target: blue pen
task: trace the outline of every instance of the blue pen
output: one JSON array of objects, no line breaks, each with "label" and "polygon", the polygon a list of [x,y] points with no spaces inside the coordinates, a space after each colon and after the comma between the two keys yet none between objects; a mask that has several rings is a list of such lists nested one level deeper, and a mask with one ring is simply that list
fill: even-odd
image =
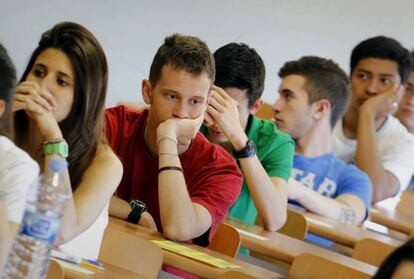
[{"label": "blue pen", "polygon": [[94,265],[98,266],[103,267],[103,264],[99,262],[94,260],[84,259],[82,260],[86,261],[91,264]]}]

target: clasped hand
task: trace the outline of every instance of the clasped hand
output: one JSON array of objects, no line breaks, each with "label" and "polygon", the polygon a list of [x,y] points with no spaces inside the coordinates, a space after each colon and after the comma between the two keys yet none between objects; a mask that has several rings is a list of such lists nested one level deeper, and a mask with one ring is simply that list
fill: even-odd
[{"label": "clasped hand", "polygon": [[360,109],[363,111],[368,112],[374,119],[378,119],[389,115],[395,113],[398,108],[398,104],[404,93],[404,85],[398,85],[393,87],[390,91],[380,94],[369,99],[365,101],[362,105]]},{"label": "clasped hand", "polygon": [[62,138],[61,132],[54,116],[52,112],[57,106],[55,99],[50,93],[42,89],[36,81],[24,81],[17,86],[16,89],[15,99],[13,102],[13,111],[25,110],[26,114],[32,119],[36,121],[38,127],[45,140],[50,140],[60,138]]},{"label": "clasped hand", "polygon": [[157,129],[157,144],[161,138],[165,138],[176,139],[178,144],[183,145],[189,145],[199,130],[201,125],[203,121],[203,115],[201,115],[194,119],[188,119],[172,118],[165,121],[160,124]]}]

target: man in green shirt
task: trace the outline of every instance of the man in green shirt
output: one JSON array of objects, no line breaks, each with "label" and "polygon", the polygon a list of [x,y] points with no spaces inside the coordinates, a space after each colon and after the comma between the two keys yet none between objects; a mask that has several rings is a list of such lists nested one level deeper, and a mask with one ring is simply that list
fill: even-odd
[{"label": "man in green shirt", "polygon": [[244,175],[244,182],[240,196],[229,212],[230,216],[243,220],[248,223],[254,223],[258,213],[263,221],[265,228],[270,231],[277,231],[286,222],[287,202],[287,182],[291,173],[294,143],[288,135],[278,131],[274,123],[266,120],[257,119],[254,115],[264,103],[260,98],[263,92],[265,76],[265,68],[262,60],[255,50],[244,44],[230,43],[218,49],[214,54],[216,62],[216,78],[210,98],[204,122],[205,126],[201,128],[202,133],[212,142],[220,145],[233,155]]}]

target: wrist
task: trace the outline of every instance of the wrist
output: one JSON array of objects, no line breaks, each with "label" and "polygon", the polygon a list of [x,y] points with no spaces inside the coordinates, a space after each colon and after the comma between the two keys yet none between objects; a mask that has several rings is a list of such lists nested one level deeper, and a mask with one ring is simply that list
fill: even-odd
[{"label": "wrist", "polygon": [[48,142],[58,141],[63,139],[63,136],[61,132],[59,131],[55,131],[57,132],[51,132],[44,135],[44,140]]},{"label": "wrist", "polygon": [[127,221],[134,224],[138,224],[142,214],[146,211],[146,204],[138,200],[131,200],[129,204],[131,209],[131,210],[126,220]]},{"label": "wrist", "polygon": [[[367,127],[368,124],[369,125],[375,126],[375,114],[374,114],[368,109],[362,109],[360,112],[359,118],[358,121],[358,130],[360,127]],[[366,128],[362,128],[364,129]]]},{"label": "wrist", "polygon": [[162,137],[168,137],[177,138],[177,137],[173,128],[171,125],[168,124],[171,122],[162,122],[157,128],[156,132],[157,140],[161,138]]},{"label": "wrist", "polygon": [[169,153],[173,154],[177,153],[178,155],[178,146],[177,141],[171,140],[170,138],[164,137],[166,138],[160,138],[160,140],[157,140],[158,151],[158,155],[160,155],[162,153]]},{"label": "wrist", "polygon": [[159,146],[160,146],[162,142],[168,141],[174,143],[174,145],[178,145],[178,141],[176,137],[171,135],[165,134],[166,135],[161,135],[158,137],[157,138],[156,145]]},{"label": "wrist", "polygon": [[43,153],[45,156],[48,155],[58,155],[65,159],[68,157],[69,153],[69,148],[67,142],[62,138],[60,139],[53,140],[49,141],[46,141],[42,143],[43,147]]},{"label": "wrist", "polygon": [[376,112],[366,103],[365,103],[360,107],[359,111],[360,117],[375,119]]},{"label": "wrist", "polygon": [[229,140],[232,144],[233,148],[235,151],[239,151],[243,149],[245,147],[248,140],[248,138],[246,134],[245,134],[243,130],[242,133],[239,133],[235,135],[230,137]]},{"label": "wrist", "polygon": [[311,190],[306,186],[301,184],[301,191],[299,191],[299,194],[297,199],[301,204],[304,200],[305,201],[309,200],[309,195],[312,190]]}]

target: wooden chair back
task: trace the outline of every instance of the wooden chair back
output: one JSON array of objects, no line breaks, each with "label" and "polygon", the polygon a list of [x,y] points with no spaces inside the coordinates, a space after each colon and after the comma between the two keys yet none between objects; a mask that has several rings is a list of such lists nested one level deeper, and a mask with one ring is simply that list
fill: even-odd
[{"label": "wooden chair back", "polygon": [[299,240],[304,240],[306,235],[308,231],[309,226],[308,223],[303,215],[297,212],[288,209],[287,214],[287,220],[283,227],[278,230],[278,232]]},{"label": "wooden chair back", "polygon": [[159,246],[149,241],[140,238],[132,234],[118,230],[112,226],[108,226],[105,231],[99,254],[99,260],[126,270],[140,274],[150,278],[157,278],[162,266],[163,258],[163,252]]},{"label": "wooden chair back", "polygon": [[218,228],[216,233],[213,238],[208,248],[231,257],[236,257],[238,253],[240,247],[241,241],[241,237],[238,231],[233,227],[224,223],[221,223]]},{"label": "wooden chair back", "polygon": [[230,271],[223,273],[216,277],[218,279],[256,279],[256,277],[250,275],[237,271]]},{"label": "wooden chair back", "polygon": [[[278,232],[299,240],[304,240],[309,227],[307,222],[305,218],[301,213],[288,209],[287,212],[287,218],[285,223],[278,231]],[[256,252],[251,252],[250,255],[256,258],[260,259],[278,266],[284,268],[288,268],[288,265],[285,263],[268,256],[266,256]],[[262,220],[259,215],[256,219],[256,225],[262,226],[264,225]]]},{"label": "wooden chair back", "polygon": [[55,260],[51,259],[50,262],[48,271],[46,279],[63,279],[64,277],[64,271],[62,266]]},{"label": "wooden chair back", "polygon": [[374,239],[365,238],[358,241],[354,247],[352,254],[352,258],[356,259],[363,262],[376,266],[380,266],[381,264],[390,253],[394,251],[398,247],[388,244],[384,243]]},{"label": "wooden chair back", "polygon": [[312,254],[301,254],[295,258],[289,270],[288,278],[293,279],[350,279],[348,278],[357,279],[371,279],[371,276],[362,272],[340,264]]},{"label": "wooden chair back", "polygon": [[[287,211],[287,218],[285,223],[278,231],[278,232],[299,240],[304,240],[309,227],[305,217],[300,213],[289,209]],[[265,225],[259,215],[255,220],[256,225],[261,226]]]},{"label": "wooden chair back", "polygon": [[403,192],[400,198],[400,200],[396,206],[395,210],[400,213],[402,213],[409,216],[414,216],[414,191],[408,190],[407,190]]},{"label": "wooden chair back", "polygon": [[272,109],[272,105],[267,103],[263,103],[263,105],[257,113],[255,114],[258,118],[270,120],[273,119],[274,114]]}]

